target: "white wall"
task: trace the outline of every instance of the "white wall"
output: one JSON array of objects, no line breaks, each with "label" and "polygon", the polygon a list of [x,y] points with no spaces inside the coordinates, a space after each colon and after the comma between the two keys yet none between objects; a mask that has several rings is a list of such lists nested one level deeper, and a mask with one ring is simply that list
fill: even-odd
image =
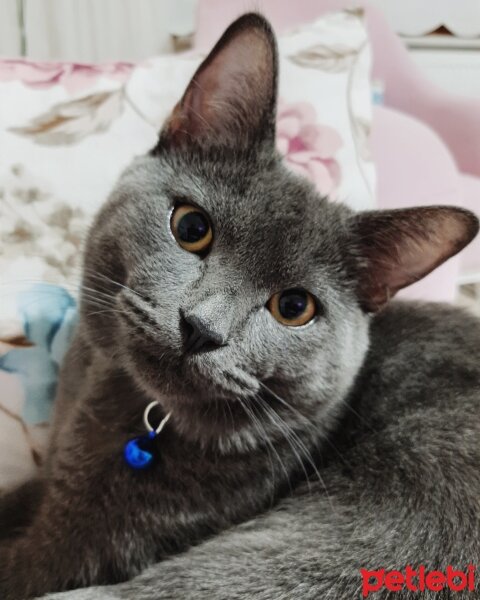
[{"label": "white wall", "polygon": [[399,33],[411,36],[420,36],[432,31],[443,25],[459,37],[472,38],[480,36],[480,0],[369,0],[370,3],[379,6],[385,13],[394,29]]},{"label": "white wall", "polygon": [[25,28],[26,56],[39,60],[100,61],[119,60],[137,60],[172,49],[172,34],[184,35],[193,32],[196,0],[0,0],[0,56],[19,56],[21,49],[21,33],[18,23],[19,4],[23,4]]},{"label": "white wall", "polygon": [[9,56],[18,56],[21,52],[21,33],[18,23],[17,4],[16,0],[0,0],[0,55]]},{"label": "white wall", "polygon": [[[0,56],[19,56],[22,52],[22,31],[19,25],[20,10],[23,6],[26,55],[35,60],[97,61],[122,60],[136,61],[172,49],[172,34],[185,35],[194,32],[196,0],[0,0]],[[443,87],[461,94],[480,97],[480,0],[368,0],[384,10],[395,30],[411,36],[418,36],[435,29],[442,24],[450,26],[462,39],[444,36],[410,39],[408,44],[413,45],[412,54],[428,76]],[[447,42],[462,43],[465,51],[444,48]],[[422,49],[417,46],[419,42],[426,46]],[[286,2],[297,0],[276,0]],[[438,44],[439,48],[431,49]]]}]

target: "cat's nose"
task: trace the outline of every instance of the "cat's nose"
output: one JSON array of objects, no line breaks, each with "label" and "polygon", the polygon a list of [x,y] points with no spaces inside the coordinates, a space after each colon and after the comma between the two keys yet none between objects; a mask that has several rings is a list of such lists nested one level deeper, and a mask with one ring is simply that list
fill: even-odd
[{"label": "cat's nose", "polygon": [[186,341],[185,346],[185,350],[192,353],[210,351],[226,345],[226,341],[225,336],[215,329],[212,323],[195,314],[183,315],[181,315],[183,329],[185,334]]}]

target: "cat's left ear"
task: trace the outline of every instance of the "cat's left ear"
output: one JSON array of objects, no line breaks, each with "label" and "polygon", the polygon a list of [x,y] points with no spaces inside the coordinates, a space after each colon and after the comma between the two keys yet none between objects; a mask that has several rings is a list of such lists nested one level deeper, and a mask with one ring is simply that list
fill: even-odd
[{"label": "cat's left ear", "polygon": [[216,147],[229,147],[237,149],[248,149],[252,144],[264,142],[274,144],[278,62],[275,38],[269,22],[255,12],[241,17],[228,28],[193,76],[182,98],[173,111],[162,130],[157,149],[194,146],[205,148]]},{"label": "cat's left ear", "polygon": [[358,280],[357,291],[361,306],[368,312],[378,311],[401,289],[421,279],[441,264],[464,248],[475,237],[479,229],[479,221],[473,213],[460,208],[449,206],[428,206],[424,207],[359,213],[353,217],[354,240],[357,267],[356,276]]}]

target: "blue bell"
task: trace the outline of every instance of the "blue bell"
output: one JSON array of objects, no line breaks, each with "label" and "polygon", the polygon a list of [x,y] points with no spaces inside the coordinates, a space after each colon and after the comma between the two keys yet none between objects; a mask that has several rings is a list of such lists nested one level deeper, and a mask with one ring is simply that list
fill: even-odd
[{"label": "blue bell", "polygon": [[137,437],[127,442],[124,447],[124,457],[127,464],[132,468],[138,470],[146,469],[152,465],[155,458],[154,439],[156,436],[156,431],[151,431],[148,435]]}]

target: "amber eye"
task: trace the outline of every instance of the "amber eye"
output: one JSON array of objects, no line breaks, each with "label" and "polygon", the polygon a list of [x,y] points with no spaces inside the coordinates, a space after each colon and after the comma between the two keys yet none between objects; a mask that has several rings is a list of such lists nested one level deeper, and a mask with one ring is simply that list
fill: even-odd
[{"label": "amber eye", "polygon": [[193,253],[201,253],[206,251],[210,245],[213,238],[212,229],[208,218],[202,210],[194,206],[186,204],[181,204],[174,208],[171,218],[171,228],[174,236],[179,245],[186,250]]},{"label": "amber eye", "polygon": [[267,303],[267,307],[276,320],[285,325],[296,327],[306,324],[313,319],[317,310],[315,301],[312,295],[303,289],[297,288],[292,288],[279,293],[274,294]]}]

